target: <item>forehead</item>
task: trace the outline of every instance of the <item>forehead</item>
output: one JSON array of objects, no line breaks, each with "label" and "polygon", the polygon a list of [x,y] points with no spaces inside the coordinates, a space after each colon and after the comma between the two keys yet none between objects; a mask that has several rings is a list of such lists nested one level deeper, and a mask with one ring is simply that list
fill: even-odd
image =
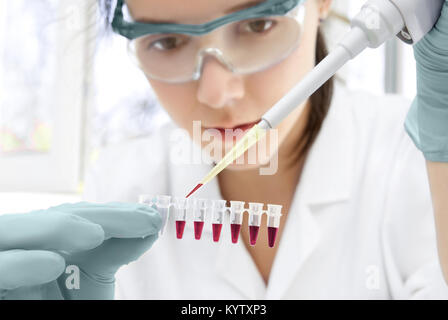
[{"label": "forehead", "polygon": [[206,22],[227,14],[253,6],[265,0],[125,0],[130,13],[134,19],[141,22],[180,23],[194,24]]}]

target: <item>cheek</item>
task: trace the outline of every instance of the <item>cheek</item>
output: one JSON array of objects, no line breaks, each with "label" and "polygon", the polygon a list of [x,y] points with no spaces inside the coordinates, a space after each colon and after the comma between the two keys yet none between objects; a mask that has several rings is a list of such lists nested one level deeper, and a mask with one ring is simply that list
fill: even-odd
[{"label": "cheek", "polygon": [[282,97],[295,85],[314,67],[315,61],[315,35],[311,34],[304,34],[300,45],[284,60],[272,67],[264,71],[256,73],[247,77],[247,91],[257,93],[252,96],[256,96],[258,100],[264,102],[259,105],[270,107]]},{"label": "cheek", "polygon": [[201,120],[196,116],[196,112],[197,101],[196,96],[197,88],[197,84],[193,82],[182,84],[169,84],[154,80],[148,79],[148,80],[156,95],[159,102],[167,112],[175,123],[182,128],[187,130],[188,132],[192,131],[192,124],[193,120]]},{"label": "cheek", "polygon": [[[249,77],[247,83],[248,92],[254,92],[253,96],[259,105],[264,107],[264,113],[278,101],[304,77],[308,72],[312,70],[315,65],[316,37],[317,32],[308,32],[303,35],[302,41],[298,48],[287,58],[280,63],[269,69]],[[293,112],[278,126],[278,131],[279,145],[281,145],[287,135],[301,117],[300,107]]]}]

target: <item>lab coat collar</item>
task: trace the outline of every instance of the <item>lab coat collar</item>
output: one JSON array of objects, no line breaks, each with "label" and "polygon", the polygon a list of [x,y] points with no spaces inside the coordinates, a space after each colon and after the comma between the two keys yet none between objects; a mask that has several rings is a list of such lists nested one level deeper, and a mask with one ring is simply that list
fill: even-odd
[{"label": "lab coat collar", "polygon": [[303,187],[305,193],[304,200],[311,205],[319,205],[327,203],[343,201],[349,198],[352,190],[354,167],[354,153],[355,132],[352,115],[349,108],[347,98],[342,97],[347,94],[344,89],[340,88],[334,93],[333,103],[323,124],[320,132],[310,151],[305,164],[300,183]]},{"label": "lab coat collar", "polygon": [[[215,265],[215,269],[218,275],[240,292],[245,299],[263,299],[266,292],[266,286],[253,260],[241,239],[235,244],[231,243],[229,239],[222,239],[220,245],[218,254],[218,258]],[[225,238],[230,237],[228,233]]]},{"label": "lab coat collar", "polygon": [[269,299],[281,299],[297,276],[301,267],[310,255],[316,249],[321,237],[321,229],[315,216],[324,212],[330,205],[347,201],[350,197],[353,183],[354,161],[354,128],[346,97],[342,102],[344,92],[342,89],[335,93],[332,105],[315,142],[309,153],[286,220],[286,224],[281,238],[278,244],[278,250],[273,264],[265,297]]},{"label": "lab coat collar", "polygon": [[302,202],[299,196],[291,208],[287,220],[281,239],[277,242],[278,248],[272,267],[265,296],[266,299],[281,299],[284,295],[294,280],[303,264],[309,256],[315,249],[319,242],[321,236],[320,229],[310,208],[306,203]]}]

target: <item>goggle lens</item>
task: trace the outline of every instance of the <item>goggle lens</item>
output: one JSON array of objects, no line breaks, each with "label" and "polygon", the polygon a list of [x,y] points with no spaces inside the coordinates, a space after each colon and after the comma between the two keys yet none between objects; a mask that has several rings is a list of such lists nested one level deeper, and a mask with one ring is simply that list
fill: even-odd
[{"label": "goggle lens", "polygon": [[239,21],[222,26],[203,36],[192,36],[181,34],[154,34],[138,38],[131,41],[132,51],[142,69],[148,77],[169,82],[183,82],[195,79],[200,75],[203,60],[206,55],[213,55],[235,73],[244,74],[260,71],[273,65],[285,58],[298,46],[303,30],[304,6],[300,5],[286,16],[263,17]]}]

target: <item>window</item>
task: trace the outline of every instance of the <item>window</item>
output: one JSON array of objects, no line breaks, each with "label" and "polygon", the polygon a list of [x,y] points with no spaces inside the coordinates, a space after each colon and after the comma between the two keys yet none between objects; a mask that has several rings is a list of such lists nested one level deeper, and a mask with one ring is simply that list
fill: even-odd
[{"label": "window", "polygon": [[84,111],[84,82],[86,75],[86,53],[88,49],[89,27],[89,16],[94,0],[32,0],[0,0],[0,186],[0,191],[48,191],[69,192],[77,190],[80,175],[81,157],[82,120]]}]

